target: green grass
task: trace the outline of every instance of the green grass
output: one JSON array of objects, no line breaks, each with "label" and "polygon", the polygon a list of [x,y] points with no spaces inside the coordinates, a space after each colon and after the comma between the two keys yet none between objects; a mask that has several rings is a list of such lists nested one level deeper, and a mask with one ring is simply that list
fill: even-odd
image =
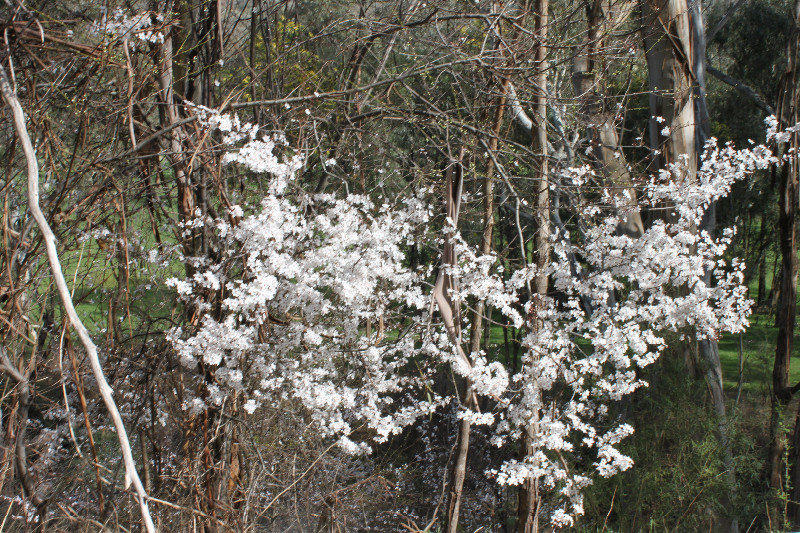
[{"label": "green grass", "polygon": [[[755,391],[768,388],[771,384],[772,376],[772,368],[777,338],[777,330],[774,326],[774,317],[767,315],[754,315],[751,319],[751,324],[741,336],[741,344],[743,359],[743,389]],[[719,348],[724,380],[726,389],[736,388],[739,377],[739,365],[740,335],[725,334],[719,342]],[[790,383],[800,382],[800,335],[796,333],[794,337],[793,354],[790,366]]]},{"label": "green grass", "polygon": [[[59,249],[59,254],[67,284],[73,290],[76,309],[90,333],[95,336],[102,336],[108,326],[108,301],[115,300],[119,274],[117,257],[111,255],[109,248],[102,248],[96,238],[90,238],[82,243],[73,242],[71,247]],[[121,318],[120,329],[126,333],[137,333],[149,319],[169,317],[176,299],[175,290],[163,285],[163,280],[172,275],[183,276],[183,266],[178,260],[172,260],[167,268],[150,264],[132,251],[129,285],[130,291],[126,298],[124,293],[116,311]],[[141,210],[128,220],[129,228],[146,227],[149,223],[146,213]],[[144,231],[139,242],[146,251],[157,247],[154,236]],[[164,232],[163,237],[166,244],[174,244],[174,237],[171,232]],[[60,319],[61,307],[56,305],[56,316]],[[130,324],[127,315],[127,308],[130,309]],[[40,289],[52,291],[52,287],[44,288]],[[119,280],[124,285],[124,280]]]},{"label": "green grass", "polygon": [[[719,348],[725,388],[730,391],[735,390],[739,379],[739,355],[741,350],[743,362],[742,378],[744,391],[749,392],[766,391],[771,387],[774,358],[777,339],[777,329],[774,325],[774,315],[764,313],[751,315],[750,324],[746,331],[740,335],[725,334],[719,341]],[[797,383],[800,379],[800,328],[795,328],[792,357],[790,365],[790,383]],[[772,268],[767,268],[765,289],[768,295],[771,289],[773,281]],[[749,296],[755,299],[757,292],[757,279],[753,278],[749,286]],[[767,260],[768,265],[772,263],[773,255],[769,252]]]}]

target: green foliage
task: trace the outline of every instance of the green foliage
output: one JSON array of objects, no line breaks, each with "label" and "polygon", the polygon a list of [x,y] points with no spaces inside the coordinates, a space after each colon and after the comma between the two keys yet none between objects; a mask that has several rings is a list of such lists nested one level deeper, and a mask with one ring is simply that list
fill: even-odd
[{"label": "green foliage", "polygon": [[[691,376],[681,355],[674,353],[663,358],[650,369],[646,377],[651,386],[640,391],[630,403],[620,406],[620,415],[636,427],[636,432],[623,449],[636,461],[634,468],[612,479],[596,481],[587,498],[587,514],[580,529],[586,530],[637,531],[677,530],[682,531],[717,530],[725,522],[724,509],[730,495],[743,494],[734,498],[740,521],[753,519],[763,506],[759,491],[759,478],[765,456],[752,437],[754,428],[745,427],[753,414],[735,414],[729,421],[734,451],[738,487],[730,487],[726,481],[723,459],[717,435],[717,421],[707,398],[707,388],[703,378]],[[757,403],[748,408],[762,410]],[[760,412],[758,420],[763,421],[764,414]]]},{"label": "green foliage", "polygon": [[[710,65],[745,83],[762,96],[770,105],[775,106],[780,77],[786,66],[786,44],[791,31],[790,7],[785,3],[772,0],[759,0],[745,3],[737,8],[725,26],[708,45]],[[760,140],[763,136],[763,123],[764,113],[738,91],[709,76],[708,102],[712,120],[712,134],[724,141],[731,140],[741,146],[750,138]],[[731,6],[721,6],[708,17],[707,27],[712,29]]]}]

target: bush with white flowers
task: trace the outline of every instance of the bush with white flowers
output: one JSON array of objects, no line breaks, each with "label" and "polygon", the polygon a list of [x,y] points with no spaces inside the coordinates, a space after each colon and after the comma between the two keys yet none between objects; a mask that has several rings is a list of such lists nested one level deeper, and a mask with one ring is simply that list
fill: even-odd
[{"label": "bush with white flowers", "polygon": [[[616,231],[630,203],[609,193],[581,213],[583,230],[579,239],[563,233],[554,242],[554,254],[546,272],[560,297],[519,297],[535,270],[531,267],[515,271],[504,282],[497,256],[477,254],[450,224],[444,230],[455,245],[457,263],[445,268],[457,283],[449,298],[458,306],[484,299],[517,327],[527,327],[521,370],[515,374],[485,353],[473,353],[466,364],[431,313],[432,268],[413,270],[406,265],[403,249],[431,221],[431,209],[417,196],[378,205],[364,195],[307,194],[293,180],[303,161],[280,136],[260,134],[257,127],[194,105],[205,127],[221,131],[228,153],[223,160],[267,176],[269,190],[254,214],[244,217],[238,207],[234,224],[213,221],[224,244],[223,258],[188,279],[171,280],[182,298],[207,311],[197,329],[171,331],[171,339],[186,368],[212,370],[206,396],[187,401],[186,409],[200,409],[238,394],[247,413],[287,400],[299,403],[323,435],[336,440],[348,451],[368,451],[370,441],[381,442],[448,401],[433,394],[431,385],[443,364],[472,381],[474,394],[488,398],[492,409],[479,413],[463,408],[460,416],[493,427],[493,445],[517,448],[524,433],[530,434],[534,451],[486,473],[502,484],[518,485],[533,477],[548,494],[546,510],[555,526],[569,526],[583,510],[582,492],[594,476],[610,476],[633,465],[617,446],[634,428],[613,416],[613,404],[645,384],[636,371],[656,360],[665,348],[669,332],[712,339],[745,328],[750,308],[742,282],[742,264],[723,260],[732,235],[724,231],[719,238],[698,229],[705,210],[743,176],[775,161],[765,147],[743,150],[709,145],[696,181],[680,183],[681,169],[676,165],[645,184],[640,206],[668,210],[637,238]],[[587,168],[569,170],[562,181],[580,189],[593,172]],[[219,293],[221,304],[215,313],[198,294]],[[595,457],[582,470],[574,458]],[[705,282],[707,271],[714,272],[714,283]],[[435,237],[426,245],[441,245],[442,237]],[[463,311],[461,329],[470,328]]]}]

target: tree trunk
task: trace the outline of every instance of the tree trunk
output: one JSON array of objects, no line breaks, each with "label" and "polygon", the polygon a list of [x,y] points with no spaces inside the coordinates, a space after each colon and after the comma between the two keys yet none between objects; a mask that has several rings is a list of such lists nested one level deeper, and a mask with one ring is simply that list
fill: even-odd
[{"label": "tree trunk", "polygon": [[[718,343],[711,339],[703,339],[698,342],[698,349],[705,368],[705,378],[711,394],[711,398],[717,420],[718,437],[723,456],[723,462],[728,489],[723,502],[727,515],[729,530],[735,533],[739,528],[734,505],[736,490],[736,477],[728,426],[721,364]],[[710,127],[706,96],[706,76],[705,72],[706,50],[705,27],[699,0],[693,0],[690,7],[690,19],[693,45],[691,49],[693,70],[696,84],[694,105],[696,126],[695,133],[695,146],[699,167],[700,159],[710,135]],[[711,203],[701,223],[701,229],[713,236],[716,228],[716,203]],[[711,270],[706,270],[703,281],[710,287],[713,282]]]},{"label": "tree trunk", "polygon": [[[786,436],[782,426],[784,410],[795,392],[790,385],[790,365],[796,316],[796,295],[798,262],[797,256],[796,220],[798,197],[798,165],[796,153],[799,144],[797,133],[793,133],[781,152],[785,154],[794,149],[793,155],[784,161],[780,169],[779,188],[779,246],[781,254],[781,267],[780,284],[776,316],[778,331],[774,364],[770,425],[770,443],[768,461],[769,486],[779,494],[787,488],[788,480],[784,479],[782,474],[787,466],[783,461],[786,450]],[[796,84],[797,80],[798,26],[796,21],[789,48],[787,68],[782,78],[778,111],[779,129],[795,124],[798,120]],[[787,518],[795,522],[798,516],[798,509],[796,504],[786,509],[777,500],[772,510],[773,518],[783,523],[781,512],[788,511]],[[790,481],[798,477],[798,450],[792,447],[788,459],[791,466]],[[793,483],[786,496],[797,497],[797,483]],[[800,15],[800,0],[795,3],[795,13]],[[795,425],[795,435],[796,439],[799,426]]]},{"label": "tree trunk", "polygon": [[[645,51],[647,59],[651,109],[650,144],[654,152],[654,168],[666,168],[674,164],[672,179],[690,182],[696,181],[700,158],[709,135],[709,125],[705,94],[705,33],[700,5],[696,0],[690,4],[685,0],[642,0],[642,10]],[[722,451],[726,480],[732,492],[735,487],[735,473],[727,423],[721,364],[717,342],[708,338],[699,341],[697,347],[705,372],[705,376],[718,424],[718,437]],[[715,205],[710,205],[699,228],[713,234],[715,227]],[[738,531],[738,525],[732,503],[734,499],[728,494],[725,503],[730,531]],[[710,286],[713,282],[712,274],[709,270],[704,276],[705,283]]]},{"label": "tree trunk", "polygon": [[[626,20],[630,15],[632,3],[626,2],[612,4],[607,0],[594,0],[586,6],[587,16],[587,26],[586,39],[580,52],[574,56],[572,67],[573,90],[580,102],[580,111],[581,117],[586,126],[587,136],[595,166],[600,170],[607,184],[614,189],[624,189],[628,198],[628,205],[634,209],[638,204],[636,191],[633,186],[625,155],[620,145],[619,135],[615,121],[617,108],[608,109],[602,88],[598,91],[602,78],[599,74],[602,69],[602,59],[604,51],[605,38],[612,29]],[[628,214],[619,226],[619,232],[638,237],[645,231],[639,210],[634,210]]]},{"label": "tree trunk", "polygon": [[[470,421],[466,419],[462,419],[459,424],[459,429],[456,442],[456,455],[450,475],[450,485],[448,497],[447,517],[446,526],[444,530],[448,533],[457,533],[458,529],[459,517],[463,493],[463,486],[466,475],[466,465],[468,454],[471,425]],[[471,384],[467,382],[465,396],[470,397],[472,394]]]},{"label": "tree trunk", "polygon": [[[536,156],[535,183],[535,222],[534,255],[538,270],[535,281],[533,306],[537,306],[540,299],[548,293],[548,277],[543,271],[549,261],[551,245],[550,240],[549,191],[547,127],[547,37],[549,0],[536,0],[534,8],[534,29],[537,42],[535,61],[535,83],[537,90],[534,100],[534,117],[535,125],[532,142]],[[529,478],[523,484],[518,493],[517,528],[518,533],[536,533],[540,530],[538,522],[540,507],[538,488],[538,478]],[[535,440],[538,429],[538,413],[534,413],[532,420],[523,437],[521,456],[523,460],[534,452],[536,445]],[[538,319],[534,317],[533,327],[538,327]]]},{"label": "tree trunk", "polygon": [[[456,456],[450,478],[451,482],[448,507],[446,531],[450,533],[455,533],[457,530],[465,477],[471,427],[471,421],[462,418],[459,425],[456,448]],[[489,254],[492,249],[492,245],[494,222],[494,197],[493,176],[495,171],[494,159],[489,158],[482,186],[483,198],[483,230],[480,250],[482,254]],[[483,317],[485,310],[485,300],[479,300],[476,304],[471,314],[470,347],[469,357],[480,350]],[[496,151],[505,108],[505,97],[507,81],[503,81],[503,87],[497,100],[492,130],[493,134],[488,144],[491,151]],[[469,380],[466,381],[462,404],[466,406],[470,405],[473,393]]]},{"label": "tree trunk", "polygon": [[694,97],[695,90],[692,69],[692,43],[689,7],[686,0],[641,0],[642,23],[650,92],[650,145],[654,152],[654,168],[664,168],[671,163],[679,163],[683,166],[674,177],[680,180],[694,179],[697,169]]}]

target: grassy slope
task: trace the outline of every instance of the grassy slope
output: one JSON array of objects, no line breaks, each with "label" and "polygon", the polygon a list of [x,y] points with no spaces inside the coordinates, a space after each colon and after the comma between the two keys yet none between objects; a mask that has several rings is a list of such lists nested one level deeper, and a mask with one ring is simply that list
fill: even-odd
[{"label": "grassy slope", "polygon": [[[766,390],[771,386],[772,372],[777,335],[777,329],[774,325],[774,315],[766,314],[754,314],[750,320],[750,325],[742,335],[724,335],[719,343],[719,348],[725,386],[727,390],[735,390],[739,379],[739,354],[741,349],[743,360],[743,370],[742,374],[743,390],[747,391]],[[793,347],[793,355],[790,366],[790,383],[800,382],[800,332],[796,328]],[[756,280],[748,287],[752,296],[757,292]],[[767,278],[767,294],[772,283],[771,271]]]},{"label": "grassy slope", "polygon": [[[744,389],[758,389],[770,386],[777,331],[774,325],[774,317],[766,315],[755,315],[751,320],[751,324],[745,333],[741,335],[741,342],[743,358],[743,377]],[[739,359],[740,335],[723,335],[719,343],[721,361],[726,389],[735,388],[737,384],[739,372]],[[795,334],[793,356],[791,363],[791,382],[794,383],[800,380],[800,335]]]}]

